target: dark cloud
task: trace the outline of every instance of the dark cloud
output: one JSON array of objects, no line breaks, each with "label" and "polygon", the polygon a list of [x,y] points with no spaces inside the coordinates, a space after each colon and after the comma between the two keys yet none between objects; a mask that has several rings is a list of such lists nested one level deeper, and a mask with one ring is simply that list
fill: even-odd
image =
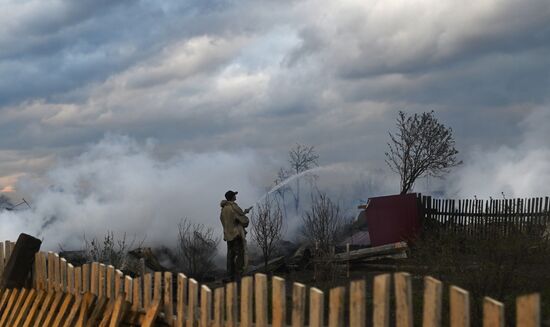
[{"label": "dark cloud", "polygon": [[[196,151],[251,148],[265,156],[285,155],[288,148],[297,141],[318,146],[325,162],[369,162],[383,168],[383,152],[398,109],[413,112],[435,110],[442,121],[453,127],[462,154],[477,145],[489,146],[514,143],[515,136],[526,128],[520,123],[533,110],[547,105],[550,86],[550,5],[548,1],[477,3],[467,6],[454,2],[423,1],[406,4],[389,1],[347,1],[319,3],[315,1],[85,1],[37,1],[0,5],[0,67],[0,149],[49,149],[54,154],[74,151],[110,132],[122,133],[140,139],[154,138],[166,148],[184,148]],[[17,173],[12,164],[7,174]]]}]

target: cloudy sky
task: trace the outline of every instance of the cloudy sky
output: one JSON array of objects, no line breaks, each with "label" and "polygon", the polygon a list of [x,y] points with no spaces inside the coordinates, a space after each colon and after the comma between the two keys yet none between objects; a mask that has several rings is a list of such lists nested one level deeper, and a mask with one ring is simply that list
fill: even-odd
[{"label": "cloudy sky", "polygon": [[[271,170],[284,163],[287,150],[297,142],[316,146],[321,164],[386,170],[383,163],[388,131],[392,129],[398,111],[417,112],[434,110],[441,121],[453,128],[463,165],[459,177],[449,178],[448,192],[472,197],[471,185],[479,185],[481,195],[506,193],[514,196],[546,195],[549,183],[541,183],[541,176],[549,178],[550,149],[546,137],[550,138],[550,1],[480,0],[465,5],[463,1],[329,0],[228,1],[218,0],[161,1],[47,0],[0,0],[0,190],[13,196],[25,196],[22,181],[43,176],[69,158],[77,158],[115,134],[144,146],[154,142],[156,155],[167,160],[182,153],[226,153],[246,156],[248,164],[267,167],[259,173],[268,184]],[[493,183],[481,182],[479,176],[484,176]]]}]

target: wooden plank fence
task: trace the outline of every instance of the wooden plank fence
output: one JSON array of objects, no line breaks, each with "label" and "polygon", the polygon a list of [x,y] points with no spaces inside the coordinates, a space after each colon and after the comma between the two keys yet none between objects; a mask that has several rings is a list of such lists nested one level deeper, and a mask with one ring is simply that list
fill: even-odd
[{"label": "wooden plank fence", "polygon": [[[413,293],[411,275],[403,272],[375,276],[370,286],[366,280],[352,281],[348,287],[335,287],[326,294],[318,289],[294,282],[288,295],[286,281],[279,277],[269,278],[263,274],[243,277],[240,283],[229,283],[212,291],[207,285],[202,285],[181,273],[157,272],[137,278],[125,276],[114,267],[95,263],[76,268],[55,253],[38,252],[35,257],[35,263],[32,289],[10,289],[0,290],[0,326],[122,326],[227,327],[308,326],[322,327],[361,326],[387,327],[394,322],[395,326],[409,327],[413,325]],[[433,277],[424,278],[422,326],[431,327],[446,325],[453,327],[471,326],[469,292],[454,286],[449,286],[449,304],[443,304],[444,285]],[[539,294],[530,294],[516,298],[516,326],[541,326]],[[485,298],[483,302],[483,319],[479,324],[485,326],[505,326],[503,304],[494,299]],[[367,288],[373,291],[373,307],[367,308]],[[10,255],[6,250],[6,243],[0,243],[4,259]],[[449,307],[448,316],[442,316],[444,305]],[[287,298],[291,305],[288,311]]]},{"label": "wooden plank fence", "polygon": [[550,206],[549,197],[505,199],[491,199],[487,200],[473,199],[442,199],[419,195],[419,199],[423,213],[425,227],[464,233],[468,235],[482,237],[486,236],[505,235],[518,231],[522,232],[542,235],[550,232]]}]

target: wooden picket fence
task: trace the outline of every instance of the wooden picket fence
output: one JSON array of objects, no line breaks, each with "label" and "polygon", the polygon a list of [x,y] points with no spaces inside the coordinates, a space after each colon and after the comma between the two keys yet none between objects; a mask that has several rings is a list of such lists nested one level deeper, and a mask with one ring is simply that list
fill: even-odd
[{"label": "wooden picket fence", "polygon": [[[213,290],[180,273],[175,275],[170,272],[157,272],[133,279],[111,266],[95,263],[75,267],[55,253],[38,252],[36,256],[31,289],[2,290],[0,294],[0,326],[108,326],[243,327],[284,327],[289,321],[292,327],[309,326],[316,327],[365,326],[384,327],[391,325],[406,327],[413,326],[413,299],[411,275],[404,272],[374,276],[372,287],[372,311],[367,314],[367,284],[365,280],[352,281],[348,287],[334,287],[328,293],[328,297],[319,289],[299,283],[293,283],[287,298],[287,282],[281,277],[268,278],[264,273],[243,277],[239,283],[232,282]],[[449,317],[443,317],[443,283],[427,276],[424,281],[422,323],[425,327],[447,325],[454,327],[464,327],[478,324],[470,319],[470,300],[468,292],[455,286],[449,287]],[[540,298],[537,293],[516,298],[516,326],[530,327],[540,326]],[[503,304],[491,298],[484,298],[482,326],[505,326]],[[389,304],[393,297],[394,305]]]},{"label": "wooden picket fence", "polygon": [[441,230],[460,232],[468,235],[480,237],[506,235],[520,231],[528,233],[544,233],[550,225],[550,204],[549,197],[503,199],[491,199],[487,200],[473,199],[440,199],[419,195],[425,225],[429,227],[436,227]]}]

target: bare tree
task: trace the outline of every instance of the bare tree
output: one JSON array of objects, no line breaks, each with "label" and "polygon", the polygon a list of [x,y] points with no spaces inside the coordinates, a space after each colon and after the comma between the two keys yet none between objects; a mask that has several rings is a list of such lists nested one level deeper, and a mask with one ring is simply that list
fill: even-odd
[{"label": "bare tree", "polygon": [[262,256],[264,261],[264,269],[267,270],[268,261],[272,258],[273,254],[280,239],[283,229],[283,215],[279,204],[268,196],[265,201],[259,204],[258,208],[254,212],[251,219],[252,227],[252,238],[258,246],[262,252]]},{"label": "bare tree", "polygon": [[141,247],[142,241],[136,243],[136,236],[130,239],[127,236],[124,232],[122,236],[116,237],[113,231],[107,231],[102,240],[95,238],[88,240],[85,235],[83,236],[86,259],[89,262],[98,262],[113,266],[120,269],[125,268],[128,264],[128,251],[136,247]]},{"label": "bare tree", "polygon": [[389,151],[385,153],[387,165],[395,172],[399,174],[401,179],[401,194],[406,194],[412,189],[416,180],[421,177],[426,175],[436,177],[440,177],[449,172],[449,169],[462,163],[463,162],[457,160],[456,155],[458,152],[455,148],[455,143],[451,129],[438,122],[434,115],[434,111],[408,116],[400,110],[397,120],[398,132],[395,134],[389,133],[391,141],[388,143]]},{"label": "bare tree", "polygon": [[[280,197],[284,213],[284,217],[287,217],[286,200],[285,196],[288,191],[290,191],[290,187],[287,185],[282,185],[282,186],[276,189],[276,194]],[[287,179],[289,178],[289,175],[288,170],[284,169],[285,168],[280,168],[274,181],[275,187],[282,183]]]},{"label": "bare tree", "polygon": [[341,210],[340,206],[329,198],[327,194],[319,191],[316,195],[312,195],[311,207],[302,215],[302,233],[310,244],[316,244],[316,247],[321,253],[326,254],[330,252],[332,247],[335,246],[338,239],[347,221],[346,217]]},{"label": "bare tree", "polygon": [[[297,143],[289,152],[289,161],[290,167],[289,171],[293,174],[299,174],[304,172],[314,167],[318,166],[318,161],[319,157],[315,150],[314,146],[308,146]],[[291,190],[294,198],[294,203],[296,212],[297,212],[300,204],[300,178],[296,178],[296,190]]]},{"label": "bare tree", "polygon": [[220,240],[219,238],[214,237],[214,230],[210,227],[197,223],[193,223],[187,219],[183,219],[178,226],[178,248],[181,258],[181,267],[187,274],[201,280],[208,272],[212,271],[215,267],[213,259]]}]

